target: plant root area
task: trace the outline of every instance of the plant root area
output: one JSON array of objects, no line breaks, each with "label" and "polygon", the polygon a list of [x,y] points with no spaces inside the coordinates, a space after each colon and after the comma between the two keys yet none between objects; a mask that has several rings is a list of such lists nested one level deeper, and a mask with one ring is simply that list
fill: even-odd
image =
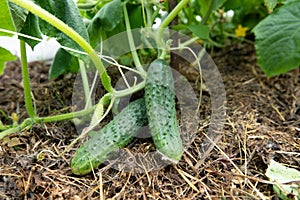
[{"label": "plant root area", "polygon": [[[71,121],[36,124],[29,129],[12,134],[0,140],[0,199],[136,199],[271,199],[278,199],[272,188],[272,183],[265,174],[271,159],[284,164],[289,167],[300,170],[300,74],[298,69],[279,76],[268,78],[257,65],[254,47],[248,44],[235,44],[227,48],[216,51],[212,56],[221,74],[226,90],[226,119],[224,127],[219,134],[221,138],[213,149],[202,154],[199,150],[205,137],[205,132],[211,113],[209,93],[203,90],[203,96],[199,129],[193,141],[177,165],[169,165],[161,169],[142,173],[134,173],[124,170],[118,170],[107,165],[103,164],[88,175],[82,176],[73,175],[70,166],[70,161],[76,150],[85,139],[81,140],[61,156],[56,156],[63,152],[72,141],[78,137],[78,132]],[[72,97],[75,75],[68,74],[53,80],[48,80],[49,65],[39,62],[33,62],[29,67],[34,105],[39,116],[51,116],[69,112],[75,109],[72,105]],[[4,73],[0,78],[0,118],[4,126],[22,122],[27,116],[24,101],[20,63],[16,61],[8,63]],[[146,153],[155,148],[150,137],[133,141],[126,149]],[[185,65],[181,70],[195,88],[199,88],[197,78],[198,72]],[[109,117],[102,123],[108,123]]]}]

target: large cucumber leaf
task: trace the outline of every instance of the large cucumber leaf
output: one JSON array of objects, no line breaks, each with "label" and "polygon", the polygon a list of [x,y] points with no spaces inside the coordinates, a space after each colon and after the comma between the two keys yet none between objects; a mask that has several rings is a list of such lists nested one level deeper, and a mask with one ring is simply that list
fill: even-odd
[{"label": "large cucumber leaf", "polygon": [[255,37],[255,45],[258,63],[262,70],[269,76],[273,76],[284,73],[288,71],[299,67],[300,63],[300,1],[296,1],[287,4],[274,11],[274,12],[259,23],[253,30]]},{"label": "large cucumber leaf", "polygon": [[[79,11],[76,5],[73,0],[63,0],[65,1],[57,0],[35,0],[40,6],[48,11],[57,17],[65,23],[72,28],[87,41],[89,41],[88,34],[86,28],[82,19]],[[83,51],[83,50],[78,44],[65,34],[46,22],[46,21],[41,20],[39,22],[42,33],[51,37],[55,37],[60,44],[62,45],[76,50]],[[69,53],[84,60],[87,56],[85,55],[71,51]]]},{"label": "large cucumber leaf", "polygon": [[0,75],[2,75],[3,74],[6,62],[9,61],[16,60],[16,57],[10,53],[11,52],[5,49],[0,47],[0,56],[1,54],[0,59]]}]

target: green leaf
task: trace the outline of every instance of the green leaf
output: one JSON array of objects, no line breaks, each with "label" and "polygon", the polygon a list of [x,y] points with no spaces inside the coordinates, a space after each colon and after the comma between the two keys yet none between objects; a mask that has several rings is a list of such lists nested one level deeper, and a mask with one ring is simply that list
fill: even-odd
[{"label": "green leaf", "polygon": [[[0,14],[1,12],[0,19],[0,26],[3,30],[4,29],[12,31],[15,31],[15,29],[13,21],[11,16],[10,11],[8,4],[6,0],[2,0],[1,2],[0,0]],[[10,36],[12,35],[7,33],[1,32],[0,31],[0,35],[5,36]]]},{"label": "green leaf", "polygon": [[187,26],[188,29],[194,33],[192,34],[194,34],[201,39],[209,39],[209,27],[205,25],[200,25],[201,24],[197,25],[191,25]]},{"label": "green leaf", "polygon": [[[273,181],[277,182],[280,186],[279,188],[277,185],[273,185],[274,190],[281,199],[289,199],[288,196],[292,194],[298,197],[298,199],[300,198],[299,194],[300,184],[299,186],[300,176],[300,172],[295,169],[291,168],[289,168],[273,160],[271,160],[271,161],[266,172],[266,176],[272,181]],[[298,184],[295,183],[299,182],[298,183]]]},{"label": "green leaf", "polygon": [[28,11],[15,4],[11,2],[9,2],[9,6],[12,18],[15,26],[15,30],[18,32],[20,32],[26,20],[27,14],[28,16]]},{"label": "green leaf", "polygon": [[[42,35],[39,26],[39,22],[38,17],[34,15],[31,13],[30,12],[27,16],[26,20],[23,27],[22,28],[20,32],[27,35],[42,39]],[[38,44],[40,42],[35,40],[34,40],[23,37],[20,37],[20,39],[24,40],[26,43],[30,45],[33,50],[34,46]]]},{"label": "green leaf", "polygon": [[131,29],[139,28],[143,27],[144,24],[143,19],[142,10],[142,6],[138,5],[127,4],[127,8],[129,16],[129,18]]},{"label": "green leaf", "polygon": [[[40,6],[48,11],[57,17],[65,23],[72,28],[81,36],[87,41],[89,41],[88,34],[82,18],[79,11],[76,6],[73,0],[66,0],[62,1],[58,0],[35,0]],[[40,19],[40,28],[43,33],[51,37],[55,37],[60,44],[79,51],[83,51],[83,49],[74,41],[69,37],[51,25],[44,21]],[[85,59],[86,55],[69,51],[73,55],[81,59]]]},{"label": "green leaf", "polygon": [[105,31],[110,31],[114,29],[120,22],[123,18],[122,4],[120,0],[113,0],[113,1],[107,4],[99,10],[99,11],[95,16],[93,19],[94,23],[98,23]]},{"label": "green leaf", "polygon": [[270,13],[271,13],[278,3],[278,0],[264,0],[265,5],[267,8],[269,12]]},{"label": "green leaf", "polygon": [[59,76],[68,72],[70,72],[74,73],[78,71],[79,67],[79,62],[77,57],[75,57],[65,50],[61,48],[57,51],[54,60],[50,68],[49,77],[51,79],[56,78]]},{"label": "green leaf", "polygon": [[0,59],[0,75],[2,75],[4,71],[5,65],[7,61],[12,61],[17,59],[13,54],[12,56],[11,52],[5,49],[0,47],[0,56],[1,54]]},{"label": "green leaf", "polygon": [[270,15],[259,23],[253,30],[255,34],[255,45],[258,63],[262,70],[269,76],[273,76],[284,73],[288,71],[299,67],[300,63],[300,1],[296,1],[285,5],[276,10]]},{"label": "green leaf", "polygon": [[95,47],[99,44],[102,32],[103,31],[111,31],[116,28],[123,18],[123,16],[122,5],[121,0],[114,0],[109,3],[108,3],[99,10],[92,20],[88,27],[88,31],[90,39],[91,44],[94,48]]}]

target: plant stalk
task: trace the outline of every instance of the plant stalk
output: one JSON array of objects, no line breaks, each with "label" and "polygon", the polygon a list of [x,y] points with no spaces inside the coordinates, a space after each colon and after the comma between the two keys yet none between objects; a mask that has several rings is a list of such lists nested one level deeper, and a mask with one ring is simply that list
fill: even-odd
[{"label": "plant stalk", "polygon": [[43,117],[39,117],[35,119],[35,123],[47,122],[51,122],[67,120],[79,117],[86,115],[90,113],[94,110],[96,106],[94,106],[87,109],[83,110],[82,110],[75,112],[67,113],[53,116]]},{"label": "plant stalk", "polygon": [[142,81],[142,82],[130,88],[125,89],[120,91],[115,91],[113,95],[116,98],[118,98],[126,96],[138,91],[144,88],[145,86],[145,80]]},{"label": "plant stalk", "polygon": [[84,62],[79,61],[80,71],[82,81],[83,85],[83,87],[85,98],[85,102],[86,104],[85,109],[90,108],[92,104],[91,102],[90,95],[89,96],[90,92],[90,91],[88,79],[86,70],[86,66],[85,66]]},{"label": "plant stalk", "polygon": [[22,75],[24,91],[24,94],[25,106],[28,114],[31,119],[32,117],[32,119],[36,117],[36,113],[34,108],[33,105],[31,94],[30,78],[29,76],[27,59],[26,50],[26,46],[24,41],[22,40],[20,40],[20,49],[21,57]]},{"label": "plant stalk", "polygon": [[215,0],[210,0],[209,2],[209,6],[207,11],[202,21],[201,22],[202,25],[205,25],[209,18],[212,12],[214,3],[215,3]]},{"label": "plant stalk", "polygon": [[[171,68],[175,69],[175,70],[179,71],[179,67],[180,59],[176,51],[171,51],[170,54],[170,64]],[[176,47],[178,46],[179,38],[179,33],[177,32],[173,32],[170,30],[171,38],[172,42],[171,47]],[[170,11],[171,11],[175,8],[177,4],[177,0],[169,0],[168,4],[169,10]],[[172,26],[174,26],[178,25],[178,16],[176,16],[171,22],[169,25],[170,29],[171,29],[172,29]]]},{"label": "plant stalk", "polygon": [[6,136],[17,132],[20,131],[25,128],[31,127],[31,126],[33,123],[33,119],[29,118],[26,119],[18,126],[10,128],[1,132],[0,133],[0,140],[4,138]]},{"label": "plant stalk", "polygon": [[159,49],[163,49],[160,56],[158,57],[163,58],[165,54],[165,50],[163,39],[163,32],[166,27],[167,29],[167,27],[178,14],[184,7],[189,1],[190,0],[183,0],[179,2],[176,7],[172,10],[161,24],[159,27],[158,32],[156,39],[157,45]]},{"label": "plant stalk", "polygon": [[124,4],[123,9],[125,21],[126,28],[128,39],[129,44],[131,51],[134,63],[138,71],[140,71],[142,76],[145,77],[146,77],[146,73],[141,64],[138,56],[136,50],[131,30],[130,23],[126,6],[126,4]]}]

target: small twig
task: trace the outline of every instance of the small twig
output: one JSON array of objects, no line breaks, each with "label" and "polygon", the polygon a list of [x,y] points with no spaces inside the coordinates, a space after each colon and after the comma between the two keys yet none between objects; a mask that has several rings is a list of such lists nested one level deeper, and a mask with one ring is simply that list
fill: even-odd
[{"label": "small twig", "polygon": [[271,106],[276,112],[279,116],[282,121],[286,121],[286,120],[277,107],[272,103],[271,102]]},{"label": "small twig", "polygon": [[99,187],[100,193],[100,200],[104,200],[105,198],[104,199],[103,185],[102,174],[100,171],[99,177],[99,181],[100,189]]},{"label": "small twig", "polygon": [[199,193],[201,192],[196,188],[196,187],[185,175],[182,171],[183,170],[178,169],[175,164],[174,166],[173,164],[173,166],[176,170],[181,176],[188,184],[193,190]]},{"label": "small twig", "polygon": [[274,151],[279,154],[284,154],[295,155],[300,156],[300,153],[294,152],[278,151]]},{"label": "small twig", "polygon": [[24,191],[25,195],[25,199],[27,199],[27,195],[26,195],[29,188],[32,175],[32,171],[34,170],[34,166],[30,171],[28,177]]},{"label": "small twig", "polygon": [[112,199],[118,199],[119,196],[124,192],[126,187],[128,184],[131,177],[131,173],[133,172],[129,172],[129,175],[126,181],[126,182],[122,188],[121,191],[114,195],[116,196],[112,197]]}]

